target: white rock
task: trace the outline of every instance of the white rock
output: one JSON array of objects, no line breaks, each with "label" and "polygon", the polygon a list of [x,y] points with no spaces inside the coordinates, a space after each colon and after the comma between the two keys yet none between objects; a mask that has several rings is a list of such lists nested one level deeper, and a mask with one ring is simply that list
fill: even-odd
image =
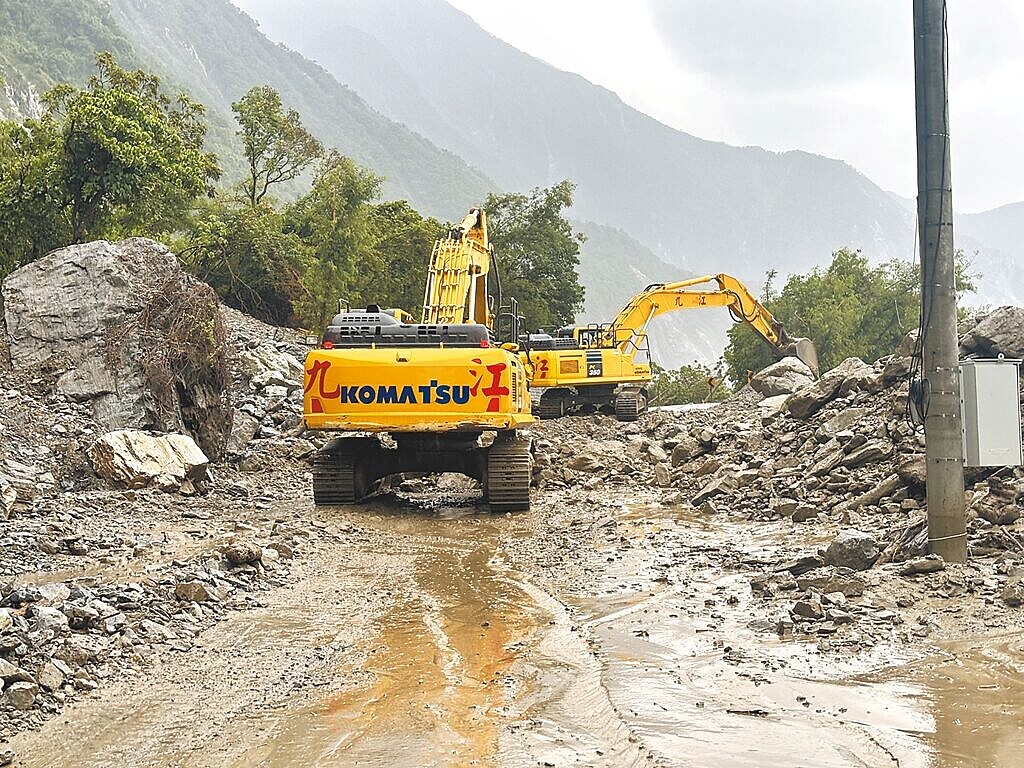
[{"label": "white rock", "polygon": [[104,479],[133,488],[153,486],[166,490],[177,490],[185,480],[200,478],[206,473],[209,460],[191,437],[177,434],[157,435],[135,430],[118,430],[106,434],[90,446],[88,453],[94,469]]}]

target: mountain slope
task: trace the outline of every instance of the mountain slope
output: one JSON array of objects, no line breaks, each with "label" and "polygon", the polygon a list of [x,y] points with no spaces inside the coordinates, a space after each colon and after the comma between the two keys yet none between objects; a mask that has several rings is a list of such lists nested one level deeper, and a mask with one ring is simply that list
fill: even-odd
[{"label": "mountain slope", "polygon": [[997,305],[1024,305],[1024,202],[1018,202],[976,214],[962,214],[954,216],[954,234],[958,247],[962,248],[972,264],[972,269],[980,275],[978,282],[978,294],[973,301]]},{"label": "mountain slope", "polygon": [[483,31],[471,19],[440,0],[308,0],[301,15],[275,0],[238,0],[258,17],[267,33],[315,59],[380,110],[470,161],[506,188],[523,189],[568,178],[578,183],[575,215],[623,229],[667,261],[697,271],[729,271],[756,281],[769,268],[783,272],[802,271],[825,261],[837,247],[853,246],[878,259],[907,254],[913,246],[912,232],[903,209],[872,182],[843,162],[801,152],[773,153],[755,147],[740,148],[699,139],[666,126],[624,104],[617,96],[575,75],[558,70],[515,49]]},{"label": "mountain slope", "polygon": [[[693,275],[677,267],[663,262],[648,249],[620,230],[590,222],[574,222],[574,226],[587,236],[581,250],[579,273],[582,282],[587,288],[585,309],[577,319],[578,324],[611,321],[632,296],[651,284],[682,280]],[[726,309],[714,308],[706,311],[682,311],[665,315],[653,321],[648,330],[652,360],[664,366],[672,368],[696,362],[714,362],[721,356],[725,345],[725,333],[732,321]]]},{"label": "mountain slope", "polygon": [[267,40],[252,20],[226,0],[6,0],[0,7],[0,73],[8,82],[6,105],[0,101],[0,113],[17,118],[38,109],[38,95],[56,82],[67,81],[82,84],[91,71],[95,52],[112,49],[125,66],[142,66],[161,75],[169,89],[183,90],[206,106],[210,148],[218,153],[229,180],[240,178],[242,164],[231,106],[250,86],[267,83],[279,90],[286,105],[299,111],[305,123],[322,141],[385,176],[384,196],[407,199],[420,210],[445,220],[455,218],[496,186],[459,158],[373,110],[362,99],[321,68],[297,54]]}]

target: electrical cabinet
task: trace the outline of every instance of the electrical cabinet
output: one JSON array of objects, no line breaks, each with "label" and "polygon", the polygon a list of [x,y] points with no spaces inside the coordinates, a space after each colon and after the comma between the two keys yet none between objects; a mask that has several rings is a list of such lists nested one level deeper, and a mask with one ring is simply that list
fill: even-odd
[{"label": "electrical cabinet", "polygon": [[1019,372],[1020,360],[963,360],[960,365],[961,403],[965,465],[973,467],[992,466],[1019,466],[1022,462],[1022,446]]}]

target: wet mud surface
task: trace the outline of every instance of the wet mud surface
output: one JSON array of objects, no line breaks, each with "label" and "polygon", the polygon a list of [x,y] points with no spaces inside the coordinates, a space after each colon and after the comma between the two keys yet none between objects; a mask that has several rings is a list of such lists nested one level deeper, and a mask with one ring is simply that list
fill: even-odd
[{"label": "wet mud surface", "polygon": [[1017,633],[942,641],[912,648],[882,643],[840,656],[767,627],[737,562],[756,561],[788,533],[779,525],[681,515],[641,495],[614,498],[553,528],[550,518],[564,519],[563,499],[549,496],[528,515],[492,517],[483,513],[474,494],[421,488],[418,493],[378,499],[366,505],[309,512],[323,523],[323,537],[297,570],[294,582],[265,595],[262,607],[231,616],[200,636],[195,648],[95,693],[34,732],[23,733],[12,742],[22,767],[213,766],[284,768],[340,766],[974,766],[1015,766],[1024,757],[1024,642]]}]

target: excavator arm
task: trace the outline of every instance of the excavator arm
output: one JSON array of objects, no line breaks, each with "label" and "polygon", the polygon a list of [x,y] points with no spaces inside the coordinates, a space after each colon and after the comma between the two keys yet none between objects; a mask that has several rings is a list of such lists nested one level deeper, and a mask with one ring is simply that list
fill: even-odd
[{"label": "excavator arm", "polygon": [[487,303],[487,276],[491,267],[492,253],[487,233],[486,214],[482,209],[473,208],[458,225],[449,230],[448,235],[435,243],[429,264],[423,306],[422,323],[438,325],[472,323],[493,327],[493,318]]},{"label": "excavator arm", "polygon": [[[661,315],[683,309],[707,307],[727,307],[735,321],[747,323],[780,356],[792,355],[800,358],[817,376],[819,371],[816,350],[811,340],[791,337],[763,304],[759,302],[739,280],[727,274],[717,274],[698,277],[671,283],[651,285],[631,299],[606,329],[603,341],[605,345],[617,347],[622,354],[627,355],[638,349],[651,320]],[[709,283],[717,284],[717,289],[697,288]]]}]

